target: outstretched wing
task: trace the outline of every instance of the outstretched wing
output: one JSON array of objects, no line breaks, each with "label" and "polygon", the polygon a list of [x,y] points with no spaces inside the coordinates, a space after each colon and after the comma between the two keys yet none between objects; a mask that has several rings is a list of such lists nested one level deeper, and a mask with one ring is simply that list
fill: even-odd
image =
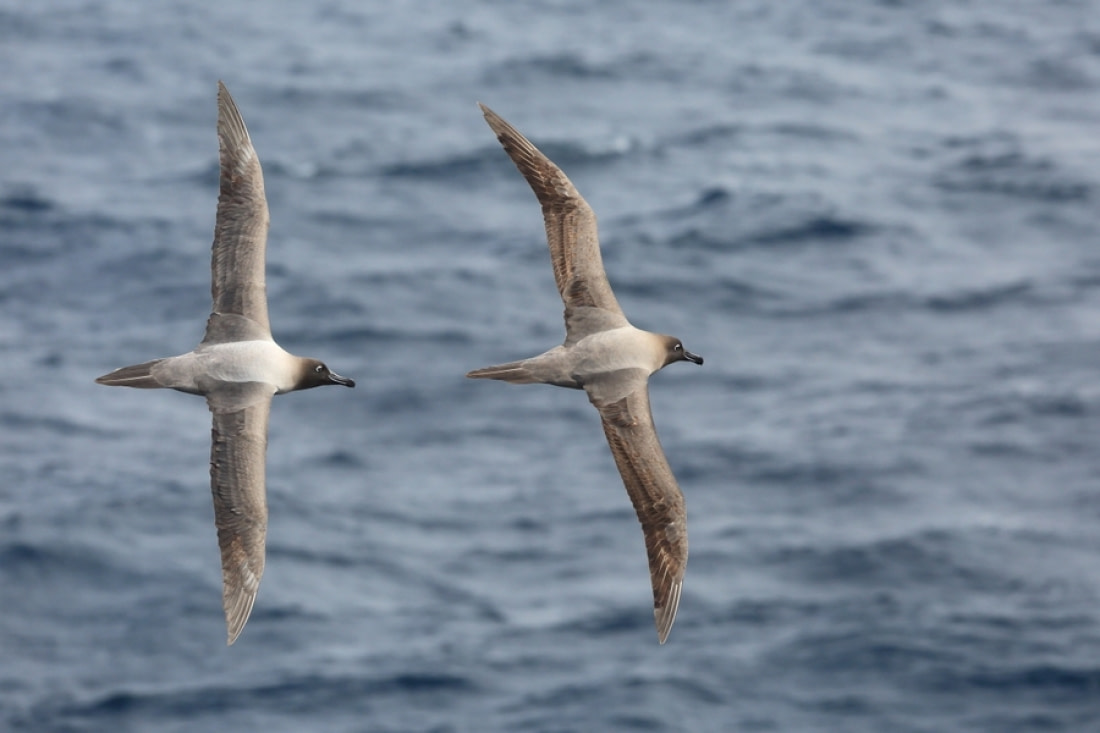
[{"label": "outstretched wing", "polygon": [[479,104],[487,122],[514,163],[530,185],[541,205],[556,283],[567,310],[567,322],[570,308],[599,308],[621,317],[622,311],[608,282],[601,257],[596,216],[590,207],[563,172],[516,129],[486,106]]},{"label": "outstretched wing", "polygon": [[590,399],[600,412],[603,427],[612,453],[643,530],[648,557],[654,600],[654,615],[660,643],[665,643],[677,612],[688,555],[688,542],[684,499],[660,444],[652,418],[648,390],[648,375],[641,368],[608,373],[584,385]]},{"label": "outstretched wing", "polygon": [[265,196],[262,169],[241,115],[224,84],[219,81],[218,100],[218,132],[220,156],[220,188],[212,252],[212,314],[203,343],[216,343],[270,336],[265,280],[265,252],[269,221],[269,212]]},{"label": "outstretched wing", "polygon": [[215,517],[223,571],[223,600],[228,632],[228,644],[233,644],[249,618],[264,569],[267,520],[265,469],[268,423],[274,386],[252,382],[248,383],[225,383],[207,394],[208,405],[213,415],[211,462],[211,483]]}]

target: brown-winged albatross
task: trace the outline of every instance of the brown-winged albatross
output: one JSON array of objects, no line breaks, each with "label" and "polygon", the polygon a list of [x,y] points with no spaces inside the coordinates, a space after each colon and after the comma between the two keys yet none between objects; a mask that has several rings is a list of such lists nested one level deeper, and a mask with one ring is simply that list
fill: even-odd
[{"label": "brown-winged albatross", "polygon": [[274,342],[270,329],[265,288],[265,251],[269,220],[261,167],[242,118],[226,87],[219,81],[217,126],[220,154],[220,187],[212,252],[212,310],[202,342],[189,353],[121,368],[96,379],[97,384],[143,388],[167,388],[205,396],[213,418],[210,470],[215,516],[223,570],[223,602],[230,646],[237,639],[250,615],[264,567],[267,514],[265,483],[265,459],[270,408],[272,395],[331,384],[354,387],[354,381],[334,373],[321,361],[291,355]]},{"label": "brown-winged albatross", "polygon": [[566,337],[563,344],[532,358],[470,371],[467,377],[495,379],[513,383],[542,383],[584,390],[599,412],[605,435],[644,532],[654,597],[654,616],[660,644],[665,642],[678,609],[688,552],[684,499],[659,442],[651,414],[648,387],[649,376],[671,363],[686,360],[702,365],[703,358],[686,350],[678,338],[639,330],[629,323],[612,292],[602,263],[595,214],[564,173],[518,131],[487,107],[479,104],[490,127],[541,203],[554,274],[565,308]]}]

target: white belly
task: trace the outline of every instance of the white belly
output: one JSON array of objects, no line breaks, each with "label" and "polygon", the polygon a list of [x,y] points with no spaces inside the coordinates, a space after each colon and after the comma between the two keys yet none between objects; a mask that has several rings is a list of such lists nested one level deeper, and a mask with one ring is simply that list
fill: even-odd
[{"label": "white belly", "polygon": [[258,340],[217,344],[167,360],[160,365],[158,379],[168,382],[169,386],[186,391],[203,393],[203,385],[212,382],[259,382],[273,385],[278,392],[284,392],[293,388],[296,377],[296,359],[271,340]]},{"label": "white belly", "polygon": [[273,341],[248,341],[214,345],[205,351],[208,373],[213,377],[223,381],[238,382],[256,382],[278,383],[283,372],[288,370],[288,363],[293,358]]},{"label": "white belly", "polygon": [[580,341],[573,347],[575,351],[575,374],[588,375],[633,368],[642,369],[652,373],[659,369],[663,361],[663,353],[659,353],[654,345],[654,335],[630,325],[596,333]]}]

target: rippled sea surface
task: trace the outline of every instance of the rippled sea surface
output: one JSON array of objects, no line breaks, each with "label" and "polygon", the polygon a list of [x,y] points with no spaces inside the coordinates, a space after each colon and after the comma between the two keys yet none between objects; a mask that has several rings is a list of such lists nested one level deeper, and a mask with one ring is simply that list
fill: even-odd
[{"label": "rippled sea surface", "polygon": [[[0,729],[19,731],[578,731],[991,732],[1100,730],[1100,2],[1026,2],[584,2],[568,0],[425,3],[64,0],[0,3]],[[190,394],[100,388],[92,379],[116,367],[189,350],[199,341],[209,309],[209,249],[217,191],[216,80],[234,92],[263,164],[272,215],[267,283],[275,337],[291,352],[318,356],[360,385],[277,397],[270,428],[268,565],[253,615],[238,643],[227,649],[208,473],[210,415]],[[691,553],[678,620],[665,647],[657,644],[642,535],[584,393],[464,379],[466,370],[535,354],[561,341],[563,329],[537,202],[482,120],[475,101],[492,105],[563,167],[600,216],[605,264],[623,307],[637,326],[678,335],[707,365],[673,365],[650,382],[656,423],[688,503]]]}]

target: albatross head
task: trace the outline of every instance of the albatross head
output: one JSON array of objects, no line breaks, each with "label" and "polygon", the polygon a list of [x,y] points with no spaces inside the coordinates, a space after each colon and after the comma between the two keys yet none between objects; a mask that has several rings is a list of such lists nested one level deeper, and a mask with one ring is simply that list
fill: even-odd
[{"label": "albatross head", "polygon": [[682,342],[678,339],[672,336],[663,336],[666,352],[663,366],[679,361],[689,361],[697,364],[702,365],[704,361],[703,357],[695,354],[684,348]]},{"label": "albatross head", "polygon": [[332,384],[336,384],[351,387],[355,386],[354,380],[339,375],[333,372],[320,360],[304,358],[301,361],[301,371],[294,389],[299,390]]}]

